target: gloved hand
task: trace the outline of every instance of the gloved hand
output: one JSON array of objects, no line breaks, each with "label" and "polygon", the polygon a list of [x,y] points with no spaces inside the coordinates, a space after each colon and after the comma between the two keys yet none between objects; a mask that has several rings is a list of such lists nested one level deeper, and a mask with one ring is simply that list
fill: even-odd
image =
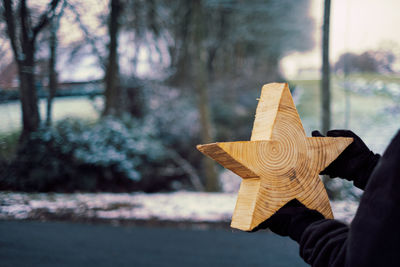
[{"label": "gloved hand", "polygon": [[[340,177],[350,181],[353,181],[355,186],[361,189],[364,189],[368,181],[369,177],[379,160],[380,156],[379,154],[374,154],[356,134],[348,130],[332,130],[327,132],[327,137],[352,137],[353,141],[333,162],[320,173],[328,175],[332,178],[336,177]],[[318,131],[312,131],[312,137],[325,137]]]},{"label": "gloved hand", "polygon": [[324,216],[315,210],[311,210],[306,207],[295,198],[286,204],[273,215],[250,232],[254,232],[261,229],[265,229],[269,228],[273,232],[279,235],[283,236],[287,236],[291,237],[294,241],[300,242],[301,235],[304,231],[311,223],[324,219]]}]

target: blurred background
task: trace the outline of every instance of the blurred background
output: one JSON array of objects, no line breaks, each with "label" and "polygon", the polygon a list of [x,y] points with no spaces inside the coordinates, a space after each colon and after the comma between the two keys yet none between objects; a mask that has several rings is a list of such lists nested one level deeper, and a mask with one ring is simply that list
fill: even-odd
[{"label": "blurred background", "polygon": [[[336,128],[350,129],[359,135],[373,151],[381,154],[399,127],[400,109],[400,36],[396,30],[400,20],[396,12],[400,9],[400,2],[392,0],[379,1],[259,0],[246,1],[236,0],[92,0],[88,1],[68,0],[1,0],[0,8],[0,218],[7,220],[24,219],[77,221],[154,224],[176,221],[203,225],[228,225],[241,179],[213,163],[195,149],[197,144],[221,141],[249,140],[257,102],[263,84],[271,82],[288,82],[306,132],[310,136],[313,129],[324,131]],[[345,181],[324,179],[336,216],[348,222],[352,220],[361,192]]]}]

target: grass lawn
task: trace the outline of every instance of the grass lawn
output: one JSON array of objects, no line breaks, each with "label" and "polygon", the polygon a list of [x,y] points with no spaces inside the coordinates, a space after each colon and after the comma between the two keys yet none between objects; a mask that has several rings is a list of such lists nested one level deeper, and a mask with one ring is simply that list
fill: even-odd
[{"label": "grass lawn", "polygon": [[[385,111],[385,108],[396,104],[390,97],[381,95],[363,95],[359,93],[348,92],[348,100],[350,104],[350,109],[348,121],[348,125],[346,128],[346,94],[344,89],[340,85],[343,80],[341,77],[333,76],[331,82],[331,90],[332,104],[331,108],[332,114],[332,128],[340,129],[345,128],[352,130],[360,136],[373,149],[378,152],[382,152],[391,138],[396,132],[400,125],[399,121],[400,114],[393,114]],[[290,82],[298,87],[300,97],[296,104],[307,134],[310,135],[313,129],[320,129],[320,80],[294,80]],[[368,84],[379,80],[385,83],[400,83],[400,77],[375,74],[357,74],[349,77],[348,80],[353,81],[357,79],[364,79]]]}]

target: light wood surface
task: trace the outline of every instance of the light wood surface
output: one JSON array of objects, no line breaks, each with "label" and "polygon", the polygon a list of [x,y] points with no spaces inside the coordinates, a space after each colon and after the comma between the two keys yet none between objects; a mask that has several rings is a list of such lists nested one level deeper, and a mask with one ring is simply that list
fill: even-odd
[{"label": "light wood surface", "polygon": [[242,178],[235,209],[232,218],[231,227],[247,231],[251,230],[267,219],[289,201],[296,198],[309,208],[317,210],[327,218],[333,218],[328,196],[318,174],[336,158],[354,139],[351,138],[315,137],[307,137],[304,130],[287,84],[283,83],[271,83],[263,86],[256,112],[254,124],[250,141],[222,142],[196,146],[199,150]]}]

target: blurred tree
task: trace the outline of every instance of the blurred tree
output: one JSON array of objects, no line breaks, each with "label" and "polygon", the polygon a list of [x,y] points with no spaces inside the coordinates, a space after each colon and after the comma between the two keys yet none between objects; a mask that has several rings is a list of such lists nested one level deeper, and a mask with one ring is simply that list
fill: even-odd
[{"label": "blurred tree", "polygon": [[[308,13],[310,5],[310,0],[292,1],[279,1],[275,0],[261,1],[254,0],[244,2],[231,0],[226,1],[204,0],[199,2],[193,1],[176,1],[172,4],[166,6],[168,17],[166,21],[167,30],[171,37],[168,43],[168,49],[170,56],[170,69],[173,73],[169,78],[169,83],[197,96],[200,125],[201,142],[207,142],[212,139],[213,123],[214,118],[219,122],[218,129],[224,128],[223,122],[231,126],[224,126],[232,132],[231,137],[238,138],[241,132],[248,132],[247,124],[242,125],[247,131],[242,131],[238,129],[236,124],[243,99],[245,93],[248,99],[250,89],[256,88],[257,93],[261,83],[283,80],[279,67],[279,62],[282,57],[293,51],[305,51],[313,47],[313,41],[311,35],[314,25]],[[214,169],[203,164],[205,172]],[[210,103],[214,108],[215,113],[211,114]],[[244,114],[250,114],[250,110],[244,110]],[[254,108],[254,103],[249,103],[250,107]],[[208,93],[213,96],[208,100]]]},{"label": "blurred tree", "polygon": [[57,35],[57,27],[58,27],[57,23],[53,20],[50,24],[50,31],[49,48],[50,52],[48,69],[49,67],[48,76],[48,95],[46,113],[46,125],[50,127],[52,120],[52,105],[54,96],[56,91],[57,83],[56,63]]},{"label": "blurred tree", "polygon": [[105,105],[103,115],[121,115],[121,89],[119,83],[119,75],[118,52],[118,35],[120,28],[120,18],[122,10],[122,4],[120,0],[110,0],[110,13],[108,21],[109,44],[108,49],[108,56],[105,79],[106,86],[105,87]]},{"label": "blurred tree", "polygon": [[[136,73],[131,71],[126,71],[128,68],[137,70],[138,60],[141,49],[146,47],[152,59],[152,53],[159,53],[159,58],[163,58],[158,46],[159,41],[158,37],[162,29],[158,11],[163,8],[162,2],[137,0],[110,0],[109,9],[109,13],[107,21],[109,44],[107,49],[108,57],[106,61],[105,88],[105,105],[103,115],[119,115],[124,112],[128,112],[135,117],[141,117],[143,105],[140,100],[141,96],[140,87],[136,86],[131,86],[127,84],[136,78]],[[118,55],[118,47],[121,40],[128,39],[133,34],[134,38],[129,42],[124,44],[124,50],[129,52],[125,54],[124,62],[130,62],[131,66],[123,65]],[[123,75],[121,68],[121,64],[125,68],[125,72]]]},{"label": "blurred tree", "polygon": [[169,27],[169,31],[172,36],[173,41],[169,44],[168,49],[171,59],[170,68],[174,70],[174,74],[170,78],[170,82],[173,84],[179,84],[186,81],[189,76],[190,70],[189,43],[189,33],[191,28],[191,24],[192,14],[193,9],[191,1],[176,1],[173,6],[172,4],[169,16],[176,19],[170,20]]},{"label": "blurred tree", "polygon": [[[330,14],[331,0],[324,0],[324,8],[322,36],[322,68],[321,91],[321,126],[323,134],[326,134],[329,129],[330,131],[331,123],[331,111],[330,78],[330,71],[329,50],[330,28]],[[327,192],[330,197],[334,197],[338,192],[338,190],[332,189],[332,181],[327,175],[323,176],[323,181],[327,190]]]},{"label": "blurred tree", "polygon": [[[163,24],[161,15],[165,9],[163,1],[147,0],[126,0],[124,11],[122,15],[121,32],[122,39],[130,40],[123,45],[127,52],[124,59],[126,64],[120,63],[124,67],[124,73],[121,78],[123,83],[122,86],[124,96],[122,105],[125,111],[137,118],[143,117],[145,110],[145,105],[143,101],[144,94],[142,86],[133,85],[140,80],[138,77],[140,57],[146,54],[150,64],[155,65],[154,58],[159,57],[158,65],[162,60],[163,56],[160,50],[160,46],[163,42],[160,39],[160,33],[164,31],[165,26]],[[156,72],[155,68],[153,71]]]},{"label": "blurred tree", "polygon": [[[281,58],[294,51],[306,51],[312,48],[314,44],[312,33],[314,26],[313,20],[309,17],[310,0],[302,0],[294,2],[287,0],[271,0],[265,1],[253,0],[244,2],[231,0],[226,1],[204,0],[202,4],[206,14],[203,22],[205,29],[205,37],[204,41],[207,57],[207,68],[212,72],[212,76],[219,79],[230,73],[228,80],[233,76],[248,74],[254,77],[256,73],[262,73],[264,83],[268,78],[272,81],[282,80],[278,64]],[[176,3],[169,6],[171,19],[167,22],[168,30],[172,37],[168,47],[171,59],[171,67],[174,72],[171,80],[176,83],[190,80],[191,58],[188,52],[190,34],[195,26],[191,18],[194,11],[191,1],[176,1]]]},{"label": "blurred tree", "polygon": [[397,45],[390,44],[390,47],[381,47],[377,50],[371,50],[358,54],[350,52],[343,53],[336,62],[334,67],[334,71],[338,74],[342,74],[344,79],[343,84],[345,95],[345,113],[344,128],[346,129],[350,127],[350,118],[351,114],[350,111],[351,107],[350,98],[351,83],[349,79],[349,75],[353,73],[380,73],[384,74],[389,73],[393,73],[393,65],[396,59],[395,53],[393,48]]},{"label": "blurred tree", "polygon": [[48,74],[48,95],[46,113],[46,126],[50,126],[52,122],[52,107],[53,99],[55,95],[57,88],[57,73],[56,69],[57,55],[57,46],[58,42],[57,33],[59,29],[61,16],[62,16],[66,3],[66,1],[63,1],[63,5],[60,11],[50,23],[49,51]]},{"label": "blurred tree", "polygon": [[82,19],[85,15],[85,9],[82,10],[78,8],[84,3],[78,1],[78,2],[71,3],[70,1],[66,1],[66,11],[70,11],[69,15],[64,17],[69,17],[78,28],[81,32],[81,37],[71,42],[65,47],[68,51],[69,55],[69,61],[72,62],[77,59],[81,59],[83,56],[87,56],[89,54],[95,56],[97,59],[97,63],[105,72],[106,68],[106,52],[104,48],[104,33],[103,26],[105,27],[107,19],[105,19],[109,17],[109,13],[107,9],[105,13],[100,15],[99,19],[100,21],[100,25],[96,25],[96,23],[92,23],[97,27],[91,27],[85,23]]},{"label": "blurred tree", "polygon": [[359,54],[348,52],[342,54],[336,63],[334,68],[336,72],[348,73],[374,72],[379,73],[393,73],[393,65],[395,61],[396,57],[392,51],[379,50],[375,51],[370,50]]},{"label": "blurred tree", "polygon": [[[36,42],[38,49],[36,59],[49,51],[50,57],[49,67],[54,66],[57,58],[63,59],[66,54],[70,54],[76,64],[83,59],[98,60],[93,65],[99,65],[104,72],[106,91],[107,114],[117,114],[120,108],[142,121],[150,117],[156,121],[149,120],[149,124],[154,124],[168,157],[174,161],[171,168],[166,171],[164,158],[156,163],[160,165],[159,172],[153,171],[155,165],[144,165],[137,171],[142,174],[148,172],[144,177],[157,177],[157,182],[143,178],[143,182],[159,189],[165,176],[190,176],[194,188],[199,189],[203,187],[198,175],[203,157],[194,148],[195,144],[209,142],[213,139],[226,140],[247,139],[261,83],[283,80],[278,64],[281,58],[294,51],[305,51],[312,48],[313,22],[309,15],[310,0],[251,0],[247,1],[227,0],[179,0],[175,1],[159,0],[108,0],[96,2],[95,9],[90,1],[64,1],[66,6],[62,24],[68,24],[68,36],[64,37],[62,28],[58,36],[60,41],[48,49],[48,43],[42,45]],[[210,191],[218,189],[214,168],[205,163],[204,174]],[[98,156],[105,164],[104,169],[110,168],[112,153],[101,154],[90,151],[87,155],[88,159]],[[157,74],[158,82],[144,82],[139,79],[139,72],[143,72],[143,64],[149,73]],[[132,159],[122,162],[119,157],[113,162],[122,167]],[[136,130],[147,134],[146,125],[138,125]],[[114,138],[110,133],[109,139],[129,141],[127,137]],[[45,162],[52,168],[52,161],[46,158]],[[51,56],[53,50],[59,53],[56,58]],[[60,171],[69,171],[60,163]],[[87,172],[91,171],[92,165],[87,163]],[[136,152],[127,152],[127,156],[132,157]],[[95,141],[93,148],[102,147]],[[98,175],[106,175],[102,168]],[[116,148],[120,149],[121,145],[116,143]],[[47,139],[47,131],[42,138]],[[75,29],[82,31],[80,36]],[[109,95],[121,95],[114,98]],[[87,145],[79,143],[83,148]],[[79,176],[74,174],[69,177]]]},{"label": "blurred tree", "polygon": [[2,69],[8,65],[9,65],[12,59],[11,58],[9,52],[11,49],[10,45],[8,41],[8,36],[6,32],[6,24],[1,22],[6,20],[5,19],[4,5],[2,4],[1,3],[0,7],[0,69]]},{"label": "blurred tree", "polygon": [[321,117],[322,131],[325,135],[328,130],[329,130],[331,125],[330,92],[330,74],[329,51],[329,45],[330,23],[330,10],[331,0],[325,0],[324,5],[323,29],[322,46],[322,69],[321,92]]},{"label": "blurred tree", "polygon": [[7,26],[7,32],[14,55],[14,59],[17,63],[18,67],[18,73],[20,85],[19,87],[22,111],[22,122],[23,128],[20,139],[23,140],[31,133],[38,129],[40,122],[40,117],[38,107],[38,101],[35,83],[35,60],[36,42],[38,35],[52,20],[60,0],[52,0],[44,12],[40,15],[38,20],[34,24],[34,20],[31,16],[31,11],[27,6],[27,0],[20,0],[17,4],[10,0],[3,0],[5,21]]},{"label": "blurred tree", "polygon": [[[192,75],[196,94],[198,99],[198,105],[201,127],[201,140],[203,144],[212,143],[210,110],[209,105],[207,79],[208,81],[208,75],[206,62],[207,58],[207,51],[205,46],[206,28],[206,14],[203,5],[202,0],[194,0],[193,3],[193,13],[192,11],[193,18],[192,45],[193,51],[192,49],[193,69],[195,75]],[[206,179],[206,183],[205,189],[211,192],[219,190],[218,177],[215,169],[215,165],[213,161],[207,157],[203,157],[203,165]]]}]

